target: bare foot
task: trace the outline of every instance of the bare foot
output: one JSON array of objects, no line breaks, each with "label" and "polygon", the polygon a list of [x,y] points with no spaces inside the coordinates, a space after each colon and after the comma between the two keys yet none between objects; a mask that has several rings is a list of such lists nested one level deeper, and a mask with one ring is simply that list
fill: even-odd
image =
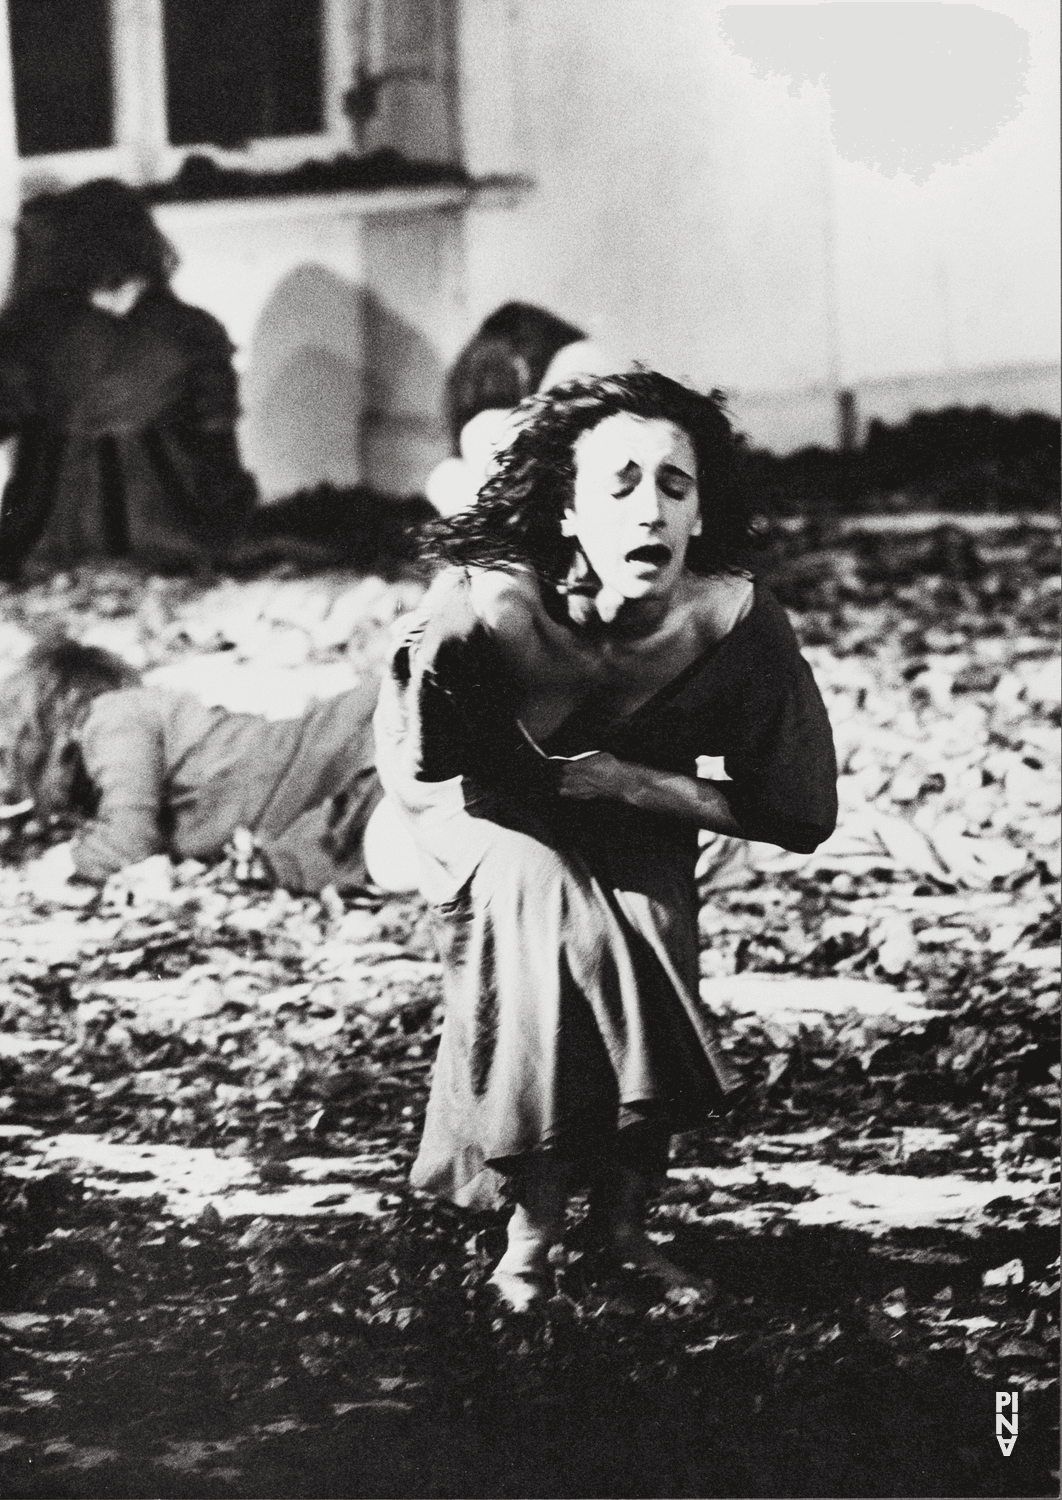
[{"label": "bare foot", "polygon": [[661,1282],[669,1292],[686,1292],[710,1299],[716,1295],[715,1284],[709,1279],[699,1277],[670,1261],[644,1232],[613,1233],[611,1250],[621,1263]]},{"label": "bare foot", "polygon": [[512,1311],[518,1313],[526,1312],[549,1295],[552,1289],[552,1278],[548,1261],[549,1252],[562,1230],[565,1199],[565,1171],[550,1159],[540,1162],[526,1173],[521,1185],[526,1201],[518,1202],[507,1227],[507,1249],[490,1277],[490,1283]]},{"label": "bare foot", "polygon": [[507,1271],[502,1262],[492,1274],[488,1284],[492,1286],[510,1311],[517,1314],[527,1313],[546,1300],[547,1290],[544,1277],[537,1273],[525,1271]]}]

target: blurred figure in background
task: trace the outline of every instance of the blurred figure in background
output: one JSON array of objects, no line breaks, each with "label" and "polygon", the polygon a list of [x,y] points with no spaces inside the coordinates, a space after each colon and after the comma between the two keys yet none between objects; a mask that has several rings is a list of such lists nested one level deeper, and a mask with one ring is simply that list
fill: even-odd
[{"label": "blurred figure in background", "polygon": [[208,563],[228,546],[255,502],[256,484],[241,464],[236,441],[237,385],[228,336],[213,316],[181,302],[169,288],[177,258],[136,191],[116,180],[99,180],[62,192],[42,194],[25,205],[18,222],[14,278],[0,320],[0,436],[17,438],[13,470],[0,507],[0,575],[14,577],[25,563],[61,568],[91,557],[131,558],[152,566],[176,570]]},{"label": "blurred figure in background", "polygon": [[583,330],[532,304],[510,301],[488,316],[456,359],[446,379],[446,411],[454,453],[460,452],[460,435],[466,424],[486,409],[508,409],[538,389],[551,362],[561,349],[587,338]]},{"label": "blurred figure in background", "polygon": [[73,842],[54,847],[31,867],[31,886],[45,899],[78,901],[72,879],[100,886],[112,875],[158,853],[210,862],[225,854],[238,829],[247,835],[237,842],[273,883],[298,892],[376,887],[410,890],[417,881],[410,838],[398,844],[374,766],[372,719],[378,685],[373,679],[312,707],[299,718],[274,721],[204,705],[193,695],[144,684],[135,670],[114,654],[61,637],[37,644],[21,666],[0,684],[0,817],[9,825],[21,819],[72,816],[82,824]]},{"label": "blurred figure in background", "polygon": [[575,377],[610,374],[617,366],[610,354],[574,325],[532,304],[510,301],[489,316],[455,360],[446,380],[445,406],[454,456],[442,461],[430,475],[426,487],[427,499],[445,517],[467,509],[474,501],[495,456],[515,434],[513,410],[525,397]]}]

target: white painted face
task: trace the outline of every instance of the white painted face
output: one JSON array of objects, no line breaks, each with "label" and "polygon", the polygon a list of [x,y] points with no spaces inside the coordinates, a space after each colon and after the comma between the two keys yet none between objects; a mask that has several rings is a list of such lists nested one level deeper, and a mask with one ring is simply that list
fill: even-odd
[{"label": "white painted face", "polygon": [[576,471],[572,506],[563,516],[562,533],[576,538],[603,586],[630,600],[668,596],[682,574],[689,540],[702,532],[694,448],[686,432],[668,420],[616,413],[581,435],[575,446]]},{"label": "white painted face", "polygon": [[141,277],[131,277],[116,287],[95,289],[90,295],[89,299],[93,306],[99,310],[119,319],[126,317],[134,308],[147,289],[148,284],[146,279]]}]

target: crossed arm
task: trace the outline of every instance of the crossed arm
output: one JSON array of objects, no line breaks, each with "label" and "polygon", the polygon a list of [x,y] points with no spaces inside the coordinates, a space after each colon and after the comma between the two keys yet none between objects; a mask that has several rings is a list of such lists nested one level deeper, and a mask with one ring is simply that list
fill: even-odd
[{"label": "crossed arm", "polygon": [[[607,753],[596,753],[560,765],[558,790],[561,796],[584,800],[614,800],[690,823],[717,834],[775,844],[790,851],[809,855],[833,831],[837,807],[823,792],[809,802],[800,789],[779,772],[768,773],[757,791],[743,781],[714,781],[625,762]],[[827,777],[832,774],[832,751],[818,769],[824,788],[831,785]],[[809,756],[809,764],[813,770],[817,762]]]},{"label": "crossed arm", "polygon": [[557,789],[561,796],[582,800],[602,799],[619,801],[644,810],[675,817],[712,832],[737,837],[749,836],[734,814],[718,782],[699,779],[680,773],[668,772],[620,760],[606,751],[561,764]]}]

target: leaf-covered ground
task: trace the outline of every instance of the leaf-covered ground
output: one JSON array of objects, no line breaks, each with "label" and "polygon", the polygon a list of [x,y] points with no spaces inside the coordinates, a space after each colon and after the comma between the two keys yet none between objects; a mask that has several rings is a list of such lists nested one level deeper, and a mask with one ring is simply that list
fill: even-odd
[{"label": "leaf-covered ground", "polygon": [[[241,884],[232,868],[151,862],[77,912],[34,901],[24,863],[61,829],[0,851],[0,1141],[5,1149],[0,1331],[7,1377],[0,1417],[1,1491],[22,1496],[627,1495],[1035,1495],[1056,1493],[1057,1259],[1058,738],[1057,585],[1044,560],[988,559],[973,581],[875,575],[838,551],[778,577],[834,714],[842,765],[842,827],[810,861],[718,842],[703,852],[703,994],[750,1086],[730,1118],[680,1141],[651,1228],[676,1257],[717,1281],[714,1304],[674,1302],[582,1253],[576,1203],[547,1313],[528,1321],[500,1319],[484,1281],[504,1237],[501,1218],[463,1214],[406,1189],[439,1023],[439,974],[431,915],[418,903],[302,899]],[[292,712],[379,664],[389,619],[416,600],[420,585],[331,575],[210,584],[92,570],[0,599],[0,655],[10,662],[54,620],[230,707]],[[1020,1390],[1020,1438],[1008,1458],[995,1442],[995,1390]]]}]

